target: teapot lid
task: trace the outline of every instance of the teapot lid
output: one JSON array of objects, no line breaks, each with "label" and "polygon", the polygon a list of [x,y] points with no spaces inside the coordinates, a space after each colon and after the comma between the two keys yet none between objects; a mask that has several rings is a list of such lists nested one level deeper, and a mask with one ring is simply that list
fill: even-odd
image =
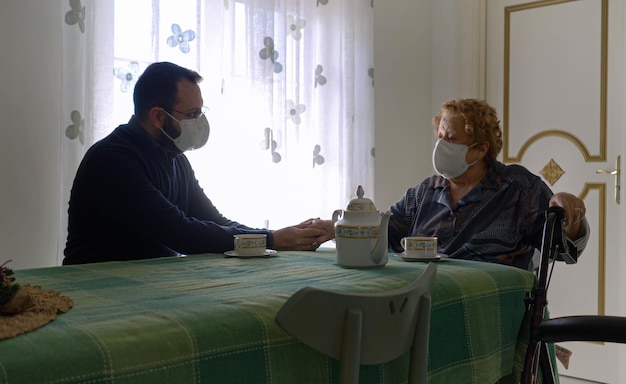
[{"label": "teapot lid", "polygon": [[347,211],[359,211],[361,212],[376,211],[376,208],[373,202],[369,199],[364,197],[364,190],[361,185],[359,185],[356,192],[357,198],[351,200],[347,207]]}]

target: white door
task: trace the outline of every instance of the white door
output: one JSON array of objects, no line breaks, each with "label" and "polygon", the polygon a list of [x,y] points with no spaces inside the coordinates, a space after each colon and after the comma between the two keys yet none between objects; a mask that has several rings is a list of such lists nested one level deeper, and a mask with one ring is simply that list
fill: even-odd
[{"label": "white door", "polygon": [[[620,301],[626,300],[626,293],[620,293],[618,277],[624,262],[620,252],[624,230],[621,221],[626,198],[619,204],[614,193],[617,177],[597,170],[615,171],[617,157],[624,154],[624,42],[624,0],[562,0],[527,2],[516,0],[486,0],[486,100],[496,107],[502,122],[504,138],[502,160],[506,163],[521,163],[535,173],[541,175],[554,192],[567,191],[582,197],[587,207],[587,217],[592,229],[592,236],[584,253],[576,265],[557,264],[548,293],[549,307],[552,317],[581,314],[620,315]],[[573,351],[568,370],[559,364],[560,374],[605,383],[626,383],[619,366],[625,365],[622,345],[605,343],[572,342],[558,344]]]}]

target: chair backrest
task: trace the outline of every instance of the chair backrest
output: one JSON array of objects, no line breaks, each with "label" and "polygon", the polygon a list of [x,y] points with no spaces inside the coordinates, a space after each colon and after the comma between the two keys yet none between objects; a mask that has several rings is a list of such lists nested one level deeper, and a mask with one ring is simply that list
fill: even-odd
[{"label": "chair backrest", "polygon": [[340,383],[358,383],[359,365],[364,364],[368,365],[385,363],[400,357],[411,349],[409,383],[425,383],[427,374],[428,350],[428,342],[430,326],[431,292],[434,285],[437,267],[436,263],[430,263],[418,279],[406,286],[396,290],[374,293],[352,293],[324,290],[311,287],[302,288],[289,298],[276,315],[276,322],[285,331],[313,349],[339,360],[340,364]]}]

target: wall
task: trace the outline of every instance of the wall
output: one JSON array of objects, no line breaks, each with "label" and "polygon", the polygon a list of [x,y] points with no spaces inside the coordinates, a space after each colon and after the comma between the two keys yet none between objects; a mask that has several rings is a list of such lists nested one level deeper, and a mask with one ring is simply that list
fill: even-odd
[{"label": "wall", "polygon": [[[0,188],[0,240],[2,247],[1,261],[12,259],[11,267],[17,269],[55,265],[60,227],[58,216],[67,212],[59,207],[60,153],[60,139],[58,128],[70,124],[61,120],[60,109],[62,51],[61,8],[62,0],[15,0],[5,2],[0,17],[0,35],[12,37],[3,39],[0,48],[3,54],[0,64],[0,112],[3,120],[0,159],[3,166]],[[376,184],[372,197],[379,208],[384,209],[401,197],[406,189],[432,174],[431,157],[433,140],[430,119],[445,99],[474,92],[474,64],[476,52],[467,46],[467,40],[474,36],[463,31],[471,24],[477,0],[387,0],[375,3],[375,88],[376,155],[375,168]],[[455,13],[461,14],[463,19],[457,20]]]},{"label": "wall", "polygon": [[375,138],[375,188],[374,201],[379,209],[385,209],[404,195],[406,189],[417,184],[423,179],[433,174],[431,155],[434,142],[434,137],[431,119],[436,114],[443,102],[452,98],[484,97],[484,77],[481,72],[484,68],[484,17],[485,0],[386,0],[376,3],[374,20],[375,114],[376,131]]},{"label": "wall", "polygon": [[429,160],[432,149],[431,109],[432,69],[432,7],[430,1],[394,1],[387,2],[385,7],[375,5],[374,27],[375,123],[375,190],[372,198],[379,209],[385,209],[401,197],[407,188],[433,173]]},{"label": "wall", "polygon": [[54,265],[56,261],[57,244],[59,208],[59,186],[60,143],[59,135],[61,80],[61,51],[60,0],[22,0],[3,2],[0,18],[0,36],[5,36],[0,44],[2,55],[0,62],[0,115],[2,120],[0,162],[2,166],[0,181],[0,264],[9,259],[14,260],[8,265],[14,269],[29,267]]}]

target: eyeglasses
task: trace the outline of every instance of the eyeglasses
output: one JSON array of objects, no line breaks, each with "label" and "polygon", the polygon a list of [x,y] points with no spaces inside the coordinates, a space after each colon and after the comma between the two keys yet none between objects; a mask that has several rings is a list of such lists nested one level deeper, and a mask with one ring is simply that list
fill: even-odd
[{"label": "eyeglasses", "polygon": [[200,118],[207,112],[209,108],[205,106],[203,106],[199,111],[191,113],[188,113],[182,112],[174,109],[162,107],[160,108],[164,109],[167,113],[168,109],[170,112],[175,112],[194,119],[198,119]]}]

